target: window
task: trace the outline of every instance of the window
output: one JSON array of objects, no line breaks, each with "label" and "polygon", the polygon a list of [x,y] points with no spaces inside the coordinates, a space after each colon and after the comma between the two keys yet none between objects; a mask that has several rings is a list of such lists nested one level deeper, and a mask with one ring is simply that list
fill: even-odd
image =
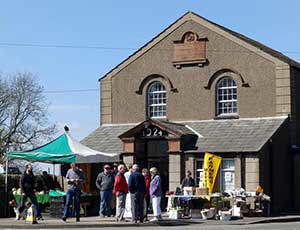
[{"label": "window", "polygon": [[203,161],[205,160],[201,159],[198,159],[196,162],[196,182],[199,186],[202,182],[203,168]]},{"label": "window", "polygon": [[151,84],[148,89],[148,116],[151,118],[162,118],[166,117],[166,91],[165,87],[162,83],[158,82],[155,82]]},{"label": "window", "polygon": [[[234,159],[224,159],[223,157],[222,161],[221,166],[219,173],[220,177],[220,189],[221,191],[232,190],[235,188],[235,172]],[[200,185],[202,181],[203,169],[203,159],[198,159],[196,162],[196,181],[198,185]]]},{"label": "window", "polygon": [[236,115],[237,113],[237,86],[235,81],[230,77],[224,77],[217,83],[216,92],[217,103],[216,107],[218,116],[227,115]]},{"label": "window", "polygon": [[231,190],[235,189],[235,170],[234,159],[222,159],[221,170],[221,177],[220,175],[221,183],[220,182],[221,191],[223,191]]}]

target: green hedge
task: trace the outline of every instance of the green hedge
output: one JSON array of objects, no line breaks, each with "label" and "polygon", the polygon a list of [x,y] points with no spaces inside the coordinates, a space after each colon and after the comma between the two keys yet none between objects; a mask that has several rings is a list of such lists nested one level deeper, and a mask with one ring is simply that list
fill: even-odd
[{"label": "green hedge", "polygon": [[[0,174],[0,218],[13,216],[12,213],[12,208],[8,207],[8,204],[5,198],[6,197],[5,192],[5,174]],[[14,188],[18,188],[19,186],[20,175],[8,175],[8,201],[12,200],[13,199],[13,195],[11,191],[13,187]],[[7,209],[7,212],[5,212],[5,209]]]}]

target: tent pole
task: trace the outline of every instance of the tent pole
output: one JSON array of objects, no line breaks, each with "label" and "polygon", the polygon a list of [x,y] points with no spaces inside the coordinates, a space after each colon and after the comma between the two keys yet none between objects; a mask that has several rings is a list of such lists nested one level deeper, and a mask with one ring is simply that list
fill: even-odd
[{"label": "tent pole", "polygon": [[6,203],[5,208],[5,217],[8,217],[8,161],[9,161],[7,156],[6,155],[5,168],[5,205]]},{"label": "tent pole", "polygon": [[7,189],[8,183],[8,157],[6,157],[5,166],[5,192],[7,192],[7,191],[8,187]]}]

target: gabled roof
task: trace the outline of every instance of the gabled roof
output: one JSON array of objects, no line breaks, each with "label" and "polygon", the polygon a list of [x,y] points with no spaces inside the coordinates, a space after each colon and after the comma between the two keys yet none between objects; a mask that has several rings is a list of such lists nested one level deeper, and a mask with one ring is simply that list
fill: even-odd
[{"label": "gabled roof", "polygon": [[183,135],[192,135],[196,136],[196,135],[192,130],[188,128],[183,124],[177,123],[173,123],[168,121],[160,120],[149,119],[145,121],[144,121],[132,128],[123,133],[124,134],[119,135],[119,138],[123,138],[132,137],[137,133],[144,129],[145,125],[147,126],[152,125],[159,127],[160,129],[169,133],[175,136],[180,137]]},{"label": "gabled roof", "polygon": [[198,147],[197,152],[220,152],[218,153],[227,152],[256,152],[260,151],[270,138],[272,138],[276,132],[280,130],[280,128],[284,123],[287,119],[287,117],[271,117],[267,118],[238,119],[220,120],[211,121],[191,122],[185,123],[203,135],[203,137],[198,139],[196,146]]},{"label": "gabled roof", "polygon": [[[240,152],[256,152],[260,151],[267,141],[274,136],[277,131],[280,131],[281,126],[287,121],[287,117],[270,117],[266,118],[249,118],[239,119],[217,120],[189,121],[180,123],[172,123],[170,128],[175,129],[186,127],[190,127],[194,130],[193,134],[196,135],[200,132],[201,136],[197,140],[197,150],[193,150],[192,152],[207,152],[205,151],[225,153]],[[121,134],[137,126],[139,124],[114,124],[112,125],[104,125],[100,127],[84,139],[83,139],[81,143],[88,146],[93,149],[110,153],[122,153],[122,142],[120,138],[118,138]],[[181,132],[191,132],[185,129]]]},{"label": "gabled roof", "polygon": [[204,26],[211,28],[215,32],[221,34],[225,37],[229,39],[258,54],[274,62],[281,61],[285,63],[295,67],[300,68],[300,63],[273,49],[264,45],[261,43],[243,35],[213,22],[193,12],[189,11],[182,16],[151,40],[131,55],[100,78],[99,81],[106,77],[112,77],[135,60],[141,56],[162,40],[180,26],[184,23],[190,20],[194,20]]}]

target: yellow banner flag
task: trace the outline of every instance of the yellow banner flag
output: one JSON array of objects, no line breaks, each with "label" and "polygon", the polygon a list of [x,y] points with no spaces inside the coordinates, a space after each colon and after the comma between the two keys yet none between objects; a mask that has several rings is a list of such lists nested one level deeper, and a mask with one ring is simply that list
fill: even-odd
[{"label": "yellow banner flag", "polygon": [[205,153],[203,167],[202,182],[201,187],[204,188],[208,188],[209,193],[212,193],[217,175],[219,170],[222,158],[218,156],[214,155],[210,153]]}]

